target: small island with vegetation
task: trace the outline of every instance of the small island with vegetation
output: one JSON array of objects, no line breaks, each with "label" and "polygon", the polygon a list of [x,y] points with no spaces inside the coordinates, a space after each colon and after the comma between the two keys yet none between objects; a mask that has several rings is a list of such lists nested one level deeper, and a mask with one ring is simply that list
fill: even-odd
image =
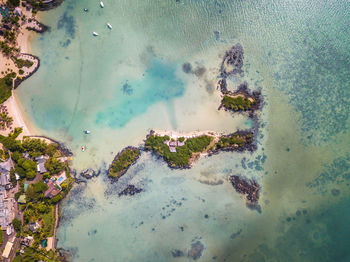
[{"label": "small island with vegetation", "polygon": [[172,136],[166,134],[162,135],[158,134],[154,131],[152,131],[147,137],[145,141],[145,149],[153,152],[165,160],[171,168],[190,168],[192,163],[202,155],[206,155],[210,156],[220,151],[252,151],[256,148],[253,142],[253,131],[238,131],[229,135],[218,134],[214,132],[206,132],[196,135],[197,134],[183,135],[179,134]]},{"label": "small island with vegetation", "polygon": [[151,132],[147,137],[145,143],[145,149],[153,152],[162,157],[168,164],[172,168],[189,168],[191,164],[200,154],[209,150],[210,146],[213,146],[212,142],[213,142],[214,136],[204,135],[189,138],[181,137],[177,139],[171,138],[167,135],[162,136],[158,135],[154,132]]},{"label": "small island with vegetation", "polygon": [[120,152],[116,155],[113,161],[108,170],[108,172],[109,176],[115,178],[119,178],[126,173],[130,166],[134,164],[136,162],[140,155],[140,149],[138,148],[129,146],[125,148]]},{"label": "small island with vegetation", "polygon": [[[244,83],[239,86],[237,90],[233,92],[221,87],[222,98],[221,103],[219,109],[223,108],[226,110],[237,112],[241,112],[248,111],[253,112],[259,109],[261,105],[262,100],[260,91],[255,91],[251,92],[248,88],[248,83]],[[222,85],[224,80],[220,80],[218,85]]]}]

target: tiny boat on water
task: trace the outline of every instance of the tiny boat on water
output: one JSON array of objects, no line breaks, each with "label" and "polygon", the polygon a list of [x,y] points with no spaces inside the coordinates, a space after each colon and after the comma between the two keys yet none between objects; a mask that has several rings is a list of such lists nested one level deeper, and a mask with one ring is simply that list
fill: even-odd
[{"label": "tiny boat on water", "polygon": [[86,134],[90,134],[90,131],[88,130],[84,130],[85,135]]},{"label": "tiny boat on water", "polygon": [[86,8],[84,8],[84,12],[88,12],[89,10]]},{"label": "tiny boat on water", "polygon": [[86,147],[84,146],[83,147],[82,145],[81,150],[83,153],[86,149]]},{"label": "tiny boat on water", "polygon": [[111,24],[109,23],[107,23],[108,28],[111,29],[113,28]]},{"label": "tiny boat on water", "polygon": [[95,36],[96,36],[100,35],[98,33],[94,31],[92,34]]},{"label": "tiny boat on water", "polygon": [[104,4],[101,0],[100,2],[100,7],[103,8],[104,8]]}]

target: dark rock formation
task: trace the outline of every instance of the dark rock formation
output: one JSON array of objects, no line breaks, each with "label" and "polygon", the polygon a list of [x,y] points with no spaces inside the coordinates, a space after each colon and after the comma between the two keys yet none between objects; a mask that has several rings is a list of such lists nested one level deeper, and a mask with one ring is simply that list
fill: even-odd
[{"label": "dark rock formation", "polygon": [[230,238],[233,239],[234,239],[240,235],[242,231],[242,229],[239,229],[239,230],[231,234]]},{"label": "dark rock formation", "polygon": [[239,74],[243,74],[242,68],[243,66],[244,53],[243,48],[240,44],[236,44],[228,51],[226,53],[223,60],[220,69],[221,75],[224,79],[225,78],[231,75]]},{"label": "dark rock formation", "polygon": [[184,256],[184,252],[180,250],[176,249],[175,249],[171,251],[172,255],[174,258],[179,257],[183,257]]},{"label": "dark rock formation", "polygon": [[40,29],[38,29],[34,27],[28,27],[25,29],[39,33],[43,33],[49,30],[49,27],[44,24],[39,22],[39,21],[36,20],[36,23],[39,25]]},{"label": "dark rock formation", "polygon": [[38,6],[39,11],[45,11],[53,9],[59,6],[63,1],[64,0],[45,0],[40,3],[39,8]]},{"label": "dark rock formation", "polygon": [[183,72],[187,74],[192,73],[192,67],[190,63],[184,63],[182,66]]},{"label": "dark rock formation", "polygon": [[260,187],[258,183],[254,180],[250,179],[244,179],[237,175],[229,176],[229,180],[235,189],[238,193],[246,195],[246,199],[252,204],[257,204],[259,199],[259,193]]},{"label": "dark rock formation", "polygon": [[335,188],[331,190],[331,192],[333,196],[338,196],[340,194],[340,190]]},{"label": "dark rock formation", "polygon": [[142,192],[142,189],[138,188],[133,185],[128,185],[123,191],[118,194],[118,196],[122,196],[123,195],[128,196],[126,195],[132,196],[141,192]]},{"label": "dark rock formation", "polygon": [[86,169],[80,173],[80,177],[81,176],[87,179],[92,179],[90,178],[97,177],[100,173],[101,171],[100,170],[97,172],[94,170],[90,168],[89,168],[87,169]]},{"label": "dark rock formation", "polygon": [[202,255],[202,253],[204,249],[204,245],[199,241],[196,242],[191,244],[191,248],[188,252],[188,256],[190,257],[194,260],[195,260],[199,259]]},{"label": "dark rock formation", "polygon": [[222,80],[221,78],[218,82],[217,90],[218,89],[220,89],[221,93],[224,94],[228,92],[226,79],[224,77]]}]

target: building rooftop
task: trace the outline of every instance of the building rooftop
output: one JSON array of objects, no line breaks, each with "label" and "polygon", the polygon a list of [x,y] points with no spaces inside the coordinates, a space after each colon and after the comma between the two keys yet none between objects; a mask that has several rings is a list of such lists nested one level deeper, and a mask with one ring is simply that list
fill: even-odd
[{"label": "building rooftop", "polygon": [[4,258],[8,258],[11,252],[13,244],[12,242],[8,241],[6,244],[6,245],[2,254],[2,255]]}]

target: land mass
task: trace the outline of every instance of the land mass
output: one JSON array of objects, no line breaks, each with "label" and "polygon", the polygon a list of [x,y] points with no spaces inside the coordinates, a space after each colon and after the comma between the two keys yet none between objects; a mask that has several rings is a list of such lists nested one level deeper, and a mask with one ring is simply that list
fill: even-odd
[{"label": "land mass", "polygon": [[130,146],[125,148],[120,152],[116,155],[113,161],[108,170],[108,172],[109,176],[117,179],[119,178],[126,173],[130,166],[132,165],[136,162],[140,155],[140,149],[133,147]]}]

